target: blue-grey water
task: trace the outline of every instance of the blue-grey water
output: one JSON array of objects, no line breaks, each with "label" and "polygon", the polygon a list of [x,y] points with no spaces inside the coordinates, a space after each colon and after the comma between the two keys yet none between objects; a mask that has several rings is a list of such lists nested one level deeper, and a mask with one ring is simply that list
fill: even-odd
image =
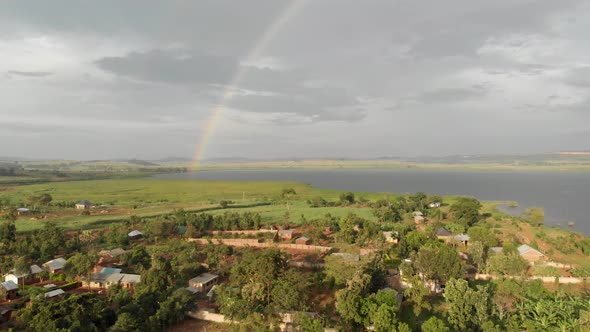
[{"label": "blue-grey water", "polygon": [[161,178],[220,180],[285,181],[294,181],[308,183],[315,187],[342,190],[376,192],[414,193],[420,191],[429,194],[452,195],[467,195],[488,201],[515,201],[519,203],[518,208],[504,208],[505,211],[517,214],[530,207],[542,207],[545,211],[545,224],[568,228],[568,221],[576,224],[570,228],[590,235],[590,173],[564,172],[544,172],[462,171],[432,170],[372,170],[247,170],[205,171],[193,173],[165,174],[157,175]]}]

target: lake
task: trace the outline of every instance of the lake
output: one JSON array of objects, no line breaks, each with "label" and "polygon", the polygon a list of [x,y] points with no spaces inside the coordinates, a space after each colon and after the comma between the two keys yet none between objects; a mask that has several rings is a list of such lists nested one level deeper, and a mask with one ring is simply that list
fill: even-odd
[{"label": "lake", "polygon": [[164,174],[155,177],[162,178],[217,180],[280,181],[294,181],[308,183],[314,187],[341,190],[376,192],[384,192],[407,193],[424,192],[428,194],[453,195],[469,195],[485,201],[515,201],[520,204],[517,208],[502,208],[507,212],[517,214],[530,207],[541,207],[545,209],[545,224],[567,227],[568,222],[575,222],[573,229],[590,235],[590,223],[587,216],[587,209],[590,205],[590,173],[562,172],[525,172],[424,170],[352,170],[245,170],[205,171],[192,173]]}]

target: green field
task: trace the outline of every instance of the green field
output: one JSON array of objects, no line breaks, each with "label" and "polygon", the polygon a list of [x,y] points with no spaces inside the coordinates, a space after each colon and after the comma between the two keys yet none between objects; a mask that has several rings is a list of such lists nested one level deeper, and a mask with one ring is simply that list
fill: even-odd
[{"label": "green field", "polygon": [[[132,215],[143,217],[152,216],[169,212],[175,209],[195,210],[216,206],[220,200],[230,200],[239,205],[244,205],[262,202],[275,202],[271,205],[248,208],[248,211],[259,212],[265,221],[281,219],[289,212],[291,222],[298,223],[303,215],[308,219],[317,218],[329,213],[335,216],[342,216],[352,212],[369,219],[373,218],[369,208],[352,208],[334,207],[312,208],[305,201],[310,198],[321,196],[328,200],[338,200],[340,191],[314,188],[306,184],[293,182],[210,181],[194,180],[141,178],[143,179],[123,179],[59,182],[8,187],[0,195],[14,202],[25,202],[27,197],[48,193],[53,197],[53,202],[75,202],[85,199],[104,207],[93,209],[92,216],[81,216],[78,211],[67,209],[67,214],[59,211],[46,213],[49,219],[57,222],[61,227],[72,229],[104,227],[110,223],[117,222]],[[25,216],[17,220],[17,231],[28,231],[41,228],[44,222]],[[290,198],[287,208],[287,202],[277,202],[283,189],[293,188],[298,194]],[[361,197],[373,200],[396,194],[372,193],[356,193],[357,199]],[[210,213],[220,213],[237,209],[230,207]],[[107,213],[100,214],[101,210]]]}]

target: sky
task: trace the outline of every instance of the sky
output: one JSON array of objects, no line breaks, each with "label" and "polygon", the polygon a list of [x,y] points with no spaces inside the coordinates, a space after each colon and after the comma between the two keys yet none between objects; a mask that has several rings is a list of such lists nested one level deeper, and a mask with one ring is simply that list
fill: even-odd
[{"label": "sky", "polygon": [[280,0],[60,1],[6,0],[0,11],[0,156],[60,159],[101,159],[126,158],[153,159],[177,157],[205,159],[231,157],[266,159],[279,158],[368,158],[386,156],[409,156],[471,154],[523,154],[590,149],[590,2],[583,0],[451,0],[447,1],[393,0]]}]

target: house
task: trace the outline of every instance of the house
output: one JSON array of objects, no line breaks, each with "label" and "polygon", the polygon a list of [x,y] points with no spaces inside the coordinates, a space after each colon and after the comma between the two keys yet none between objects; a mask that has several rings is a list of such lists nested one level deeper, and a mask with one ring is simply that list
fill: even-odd
[{"label": "house", "polygon": [[76,209],[90,209],[93,205],[90,201],[84,200],[82,200],[75,205]]},{"label": "house", "polygon": [[189,280],[189,287],[191,287],[195,289],[200,292],[204,292],[208,291],[211,287],[217,283],[218,275],[208,273],[204,273],[202,274]]},{"label": "house", "polygon": [[11,280],[0,283],[0,299],[3,301],[9,301],[14,299],[17,297],[18,285],[12,281]]},{"label": "house", "polygon": [[537,250],[525,244],[523,244],[517,248],[518,252],[522,258],[529,262],[535,262],[540,261],[545,259],[546,257],[544,254]]},{"label": "house", "polygon": [[285,230],[279,230],[278,233],[279,237],[284,240],[291,240],[298,236],[300,234],[294,229],[287,229]]},{"label": "house", "polygon": [[415,215],[414,217],[414,221],[416,224],[420,224],[425,222],[425,218],[421,215]]},{"label": "house", "polygon": [[35,279],[36,275],[42,272],[43,270],[37,265],[31,265],[30,268],[31,273],[21,274],[16,273],[14,269],[4,276],[5,281],[11,281],[15,283],[16,284],[22,284],[23,282],[26,284],[31,282]]},{"label": "house", "polygon": [[470,240],[470,236],[466,234],[459,234],[452,237],[452,240],[455,241],[460,244],[466,246]]},{"label": "house", "polygon": [[296,244],[301,245],[311,245],[312,241],[308,238],[303,236],[298,238],[295,241]]},{"label": "house", "polygon": [[384,231],[382,232],[386,242],[389,243],[398,244],[399,242],[398,233],[396,232],[388,231]]},{"label": "house", "polygon": [[17,208],[16,211],[18,216],[27,214],[31,211],[27,208]]},{"label": "house", "polygon": [[5,306],[0,306],[0,321],[5,322],[9,321],[11,318],[12,311],[15,310]]},{"label": "house", "polygon": [[66,260],[63,258],[58,258],[51,260],[42,264],[43,268],[47,269],[49,272],[53,273],[57,273],[61,272],[66,264]]},{"label": "house", "polygon": [[453,234],[445,228],[443,227],[439,227],[435,232],[435,236],[440,240],[447,241]]},{"label": "house", "polygon": [[414,211],[413,214],[415,216],[423,216],[423,213],[420,211]]},{"label": "house", "polygon": [[495,254],[499,254],[503,252],[503,247],[490,247],[489,250],[490,251],[494,253]]},{"label": "house", "polygon": [[97,273],[93,273],[90,278],[89,282],[87,281],[83,283],[86,287],[91,288],[95,288],[102,289],[107,288],[113,285],[118,284],[125,288],[129,289],[133,289],[135,285],[141,282],[141,276],[136,274],[112,273],[113,274]]},{"label": "house", "polygon": [[111,274],[120,274],[122,271],[122,269],[109,267],[103,267],[100,271],[99,273],[104,274],[110,275]]},{"label": "house", "polygon": [[133,239],[137,239],[142,237],[143,235],[143,233],[137,230],[134,230],[128,233],[128,237],[132,238]]},{"label": "house", "polygon": [[115,249],[107,250],[103,250],[99,252],[99,255],[108,258],[116,258],[124,254],[125,252],[126,251],[121,248],[113,248]]},{"label": "house", "polygon": [[434,203],[430,203],[429,206],[431,208],[439,208],[441,206],[441,202],[432,202]]},{"label": "house", "polygon": [[47,298],[53,298],[59,296],[63,296],[61,295],[65,294],[65,293],[63,289],[57,289],[50,291],[44,294],[44,297]]}]

